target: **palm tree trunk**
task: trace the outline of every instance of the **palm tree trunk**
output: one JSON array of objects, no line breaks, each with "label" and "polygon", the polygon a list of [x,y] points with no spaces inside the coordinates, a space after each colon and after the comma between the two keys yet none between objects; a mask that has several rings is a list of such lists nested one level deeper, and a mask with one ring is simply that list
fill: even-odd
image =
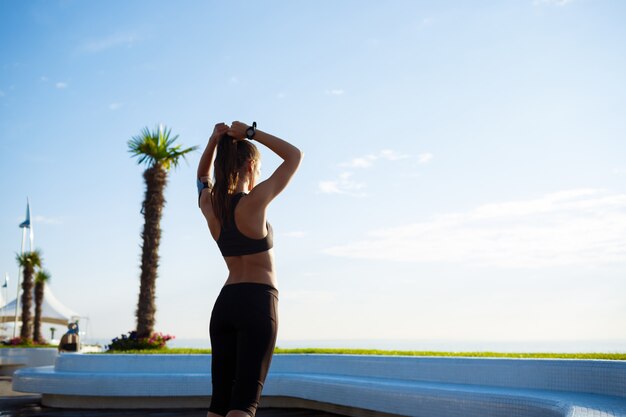
[{"label": "palm tree trunk", "polygon": [[145,199],[143,203],[144,227],[142,234],[143,241],[139,299],[136,313],[137,323],[137,334],[138,338],[148,337],[152,334],[154,326],[156,309],[155,300],[156,281],[159,258],[158,252],[161,234],[160,223],[165,202],[164,191],[167,180],[167,173],[161,165],[157,164],[143,172],[146,185]]},{"label": "palm tree trunk", "polygon": [[32,335],[31,327],[32,313],[31,315],[32,298],[33,282],[34,268],[30,265],[26,265],[24,268],[22,287],[22,294],[21,303],[22,313],[21,317],[22,321],[22,325],[20,333],[20,337],[23,339],[30,339]]},{"label": "palm tree trunk", "polygon": [[41,314],[42,306],[44,295],[44,282],[35,282],[35,310],[33,326],[33,338],[34,342],[39,343],[43,343],[43,338],[41,332]]}]

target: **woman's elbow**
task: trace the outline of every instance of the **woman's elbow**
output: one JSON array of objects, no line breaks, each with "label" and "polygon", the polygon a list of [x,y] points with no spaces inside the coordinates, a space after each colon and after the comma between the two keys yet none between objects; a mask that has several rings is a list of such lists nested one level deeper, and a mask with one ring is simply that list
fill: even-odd
[{"label": "woman's elbow", "polygon": [[295,148],[293,158],[295,162],[299,165],[302,160],[304,156],[304,152],[297,148]]}]

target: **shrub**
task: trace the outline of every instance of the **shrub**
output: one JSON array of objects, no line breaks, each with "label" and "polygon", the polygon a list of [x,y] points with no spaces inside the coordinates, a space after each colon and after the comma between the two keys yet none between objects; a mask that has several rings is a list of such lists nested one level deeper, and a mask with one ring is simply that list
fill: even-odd
[{"label": "shrub", "polygon": [[11,346],[24,346],[26,346],[24,347],[36,345],[35,344],[32,339],[28,338],[23,338],[18,336],[11,339],[4,343]]},{"label": "shrub", "polygon": [[165,347],[167,341],[176,338],[172,335],[168,335],[158,332],[154,332],[149,338],[137,338],[137,331],[130,331],[127,335],[123,334],[119,337],[112,339],[111,344],[107,345],[107,350],[112,351],[142,350],[161,349]]},{"label": "shrub", "polygon": [[34,348],[43,347],[58,347],[55,345],[50,345],[47,341],[43,340],[39,342],[37,342],[29,338],[24,339],[20,337],[16,337],[11,339],[0,341],[0,347],[30,347]]}]

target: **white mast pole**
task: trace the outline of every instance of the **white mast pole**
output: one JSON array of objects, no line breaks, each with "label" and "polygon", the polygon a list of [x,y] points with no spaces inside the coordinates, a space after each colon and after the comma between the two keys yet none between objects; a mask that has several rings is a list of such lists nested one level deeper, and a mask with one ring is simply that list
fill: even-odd
[{"label": "white mast pole", "polygon": [[[19,302],[20,288],[22,273],[22,269],[21,264],[18,269],[18,275],[16,280],[17,282],[16,300],[15,307],[15,316],[13,333],[13,337],[15,338],[18,324],[18,320]],[[26,237],[26,229],[25,227],[21,229],[23,232],[20,255],[23,256],[25,247]]]},{"label": "white mast pole", "polygon": [[[9,277],[8,272],[5,272],[5,280],[3,285],[4,291],[4,305],[5,307],[8,303],[8,293]],[[3,324],[2,329],[3,333],[7,330],[7,326]],[[7,316],[8,311],[5,311],[5,316]],[[5,308],[5,310],[9,310],[7,309]],[[6,323],[6,318],[5,321]]]},{"label": "white mast pole", "polygon": [[[33,247],[34,235],[31,226],[29,201],[27,197],[26,220],[18,226],[23,230],[20,256],[23,256],[24,254],[26,239],[26,229],[29,229],[30,239],[30,251],[33,252]],[[20,264],[18,271],[17,282],[16,300],[15,309],[15,317],[13,335],[14,339],[16,336],[17,326],[18,320],[20,287],[21,283],[22,273],[22,268]],[[22,327],[24,324],[22,322]]]},{"label": "white mast pole", "polygon": [[6,287],[8,284],[8,274],[9,273],[5,272],[5,280],[2,287],[3,288],[3,292],[2,296],[3,302],[2,307],[3,307],[7,304],[8,304],[7,296],[6,291],[7,293]]}]

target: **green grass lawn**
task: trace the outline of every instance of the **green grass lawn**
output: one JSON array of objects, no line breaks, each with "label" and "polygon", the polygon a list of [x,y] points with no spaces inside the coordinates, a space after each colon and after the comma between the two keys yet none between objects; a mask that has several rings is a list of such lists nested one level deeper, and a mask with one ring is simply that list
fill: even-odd
[{"label": "green grass lawn", "polygon": [[[305,348],[289,349],[275,348],[275,354],[336,354],[359,355],[385,355],[389,356],[458,357],[499,358],[529,358],[564,359],[592,359],[615,360],[626,360],[626,353],[512,353],[490,352],[457,352],[423,351],[381,350],[359,349],[339,349],[317,348]],[[110,354],[206,354],[212,353],[210,349],[171,348],[164,349],[135,351],[115,352],[110,352]]]}]

